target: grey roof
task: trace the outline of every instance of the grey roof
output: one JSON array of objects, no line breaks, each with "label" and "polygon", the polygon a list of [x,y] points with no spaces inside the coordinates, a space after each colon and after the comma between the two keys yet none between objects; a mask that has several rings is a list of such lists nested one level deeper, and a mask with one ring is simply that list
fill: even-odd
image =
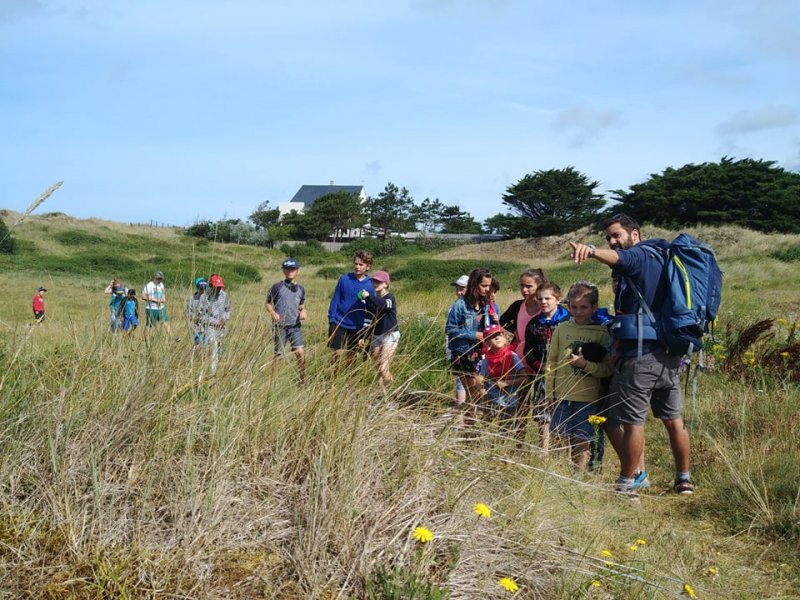
[{"label": "grey roof", "polygon": [[328,194],[343,191],[343,192],[352,193],[357,195],[361,193],[363,186],[357,185],[302,185],[290,202],[302,202],[305,208],[311,207],[317,199]]}]

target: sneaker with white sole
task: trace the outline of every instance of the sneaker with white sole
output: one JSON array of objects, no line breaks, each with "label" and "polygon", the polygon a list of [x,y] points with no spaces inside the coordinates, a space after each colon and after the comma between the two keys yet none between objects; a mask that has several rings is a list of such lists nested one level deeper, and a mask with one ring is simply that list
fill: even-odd
[{"label": "sneaker with white sole", "polygon": [[632,485],[632,489],[642,489],[649,488],[650,484],[647,472],[643,470],[635,475],[634,481]]},{"label": "sneaker with white sole", "polygon": [[689,495],[694,493],[694,486],[690,480],[676,480],[673,489],[677,494],[684,495]]}]

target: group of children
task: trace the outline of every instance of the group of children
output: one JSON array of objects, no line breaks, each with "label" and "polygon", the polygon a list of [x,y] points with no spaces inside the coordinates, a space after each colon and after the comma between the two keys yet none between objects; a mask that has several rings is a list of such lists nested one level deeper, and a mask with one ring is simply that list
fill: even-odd
[{"label": "group of children", "polygon": [[[594,443],[603,439],[589,417],[600,413],[612,370],[608,329],[602,325],[609,319],[606,310],[598,309],[599,295],[597,286],[587,281],[578,281],[568,289],[565,307],[561,305],[561,291],[558,285],[547,280],[542,269],[528,269],[519,278],[521,297],[499,316],[493,297],[498,286],[488,269],[478,268],[454,281],[457,298],[449,310],[445,329],[452,371],[456,379],[456,403],[474,416],[477,407],[487,407],[491,415],[520,425],[531,415],[538,426],[543,451],[549,450],[552,434],[560,445],[569,445],[572,462],[579,469],[589,465]],[[466,423],[463,415],[458,424]]]},{"label": "group of children", "polygon": [[138,327],[139,307],[135,289],[128,289],[117,279],[113,279],[106,288],[104,293],[111,295],[109,306],[110,315],[111,331],[115,332],[119,330],[129,334]]},{"label": "group of children", "polygon": [[[547,279],[542,269],[528,269],[519,276],[520,298],[501,314],[494,298],[500,284],[487,269],[478,268],[454,281],[456,299],[449,309],[445,328],[448,358],[455,381],[456,404],[465,410],[458,423],[466,424],[466,416],[485,406],[492,416],[520,424],[532,417],[537,424],[543,450],[549,449],[551,435],[567,440],[573,464],[582,469],[588,466],[593,443],[599,436],[589,417],[600,413],[612,368],[606,310],[598,310],[599,296],[597,285],[586,281],[575,282],[566,293],[566,307],[561,305],[561,288]],[[361,250],[353,255],[353,272],[340,276],[330,302],[328,346],[333,350],[332,369],[350,365],[357,354],[368,347],[377,367],[379,382],[385,387],[394,380],[389,367],[400,340],[396,299],[389,289],[392,277],[383,269],[369,275],[373,256]],[[301,383],[305,378],[305,357],[301,322],[307,319],[304,287],[297,282],[300,264],[294,257],[282,262],[284,278],[270,287],[265,304],[273,321],[275,371],[288,343],[297,361]],[[230,306],[221,276],[214,274],[208,282],[202,277],[195,281],[196,292],[186,303],[186,313],[194,328],[194,344],[214,343],[213,372],[225,324],[230,317]],[[138,325],[138,302],[135,291],[114,278],[104,292],[110,295],[111,329],[131,333]],[[34,299],[34,315],[39,322],[44,318],[43,295],[46,290],[40,287]]]},{"label": "group of children", "polygon": [[[393,381],[390,364],[399,343],[400,333],[398,328],[396,299],[389,289],[391,278],[388,272],[380,270],[368,275],[372,265],[372,256],[367,251],[357,251],[353,257],[353,271],[340,277],[334,290],[328,310],[329,331],[328,336],[328,347],[333,350],[332,366],[334,374],[341,367],[351,365],[358,352],[368,348],[377,365],[379,381],[384,387]],[[305,362],[301,324],[307,317],[305,306],[305,290],[297,281],[300,265],[295,258],[287,258],[282,265],[284,279],[271,287],[266,299],[266,307],[272,318],[276,358],[281,357],[288,342],[297,360],[302,383],[305,376]],[[277,359],[273,364],[273,369],[278,369],[279,363]]]}]

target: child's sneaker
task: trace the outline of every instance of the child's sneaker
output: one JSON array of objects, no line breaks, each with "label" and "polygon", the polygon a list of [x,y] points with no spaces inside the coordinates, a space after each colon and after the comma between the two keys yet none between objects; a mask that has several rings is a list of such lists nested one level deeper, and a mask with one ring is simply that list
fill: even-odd
[{"label": "child's sneaker", "polygon": [[633,502],[639,502],[639,495],[632,485],[630,485],[617,481],[614,485],[614,490],[621,496]]},{"label": "child's sneaker", "polygon": [[676,480],[673,489],[677,494],[684,495],[689,495],[694,493],[694,486],[689,479],[685,480]]},{"label": "child's sneaker", "polygon": [[635,475],[634,481],[632,485],[632,489],[642,489],[649,488],[650,484],[647,473],[647,472],[643,470]]}]

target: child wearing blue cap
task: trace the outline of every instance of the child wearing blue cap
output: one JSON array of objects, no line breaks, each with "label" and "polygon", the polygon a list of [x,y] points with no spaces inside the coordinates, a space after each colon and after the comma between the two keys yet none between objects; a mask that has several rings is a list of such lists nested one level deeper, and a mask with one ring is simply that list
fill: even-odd
[{"label": "child wearing blue cap", "polygon": [[301,322],[307,319],[305,300],[305,288],[296,282],[299,272],[300,262],[291,257],[284,260],[282,264],[284,279],[274,284],[270,289],[267,295],[265,305],[272,319],[273,325],[275,357],[273,361],[273,377],[276,375],[288,341],[298,364],[300,382],[305,383],[305,358],[302,333]]}]

